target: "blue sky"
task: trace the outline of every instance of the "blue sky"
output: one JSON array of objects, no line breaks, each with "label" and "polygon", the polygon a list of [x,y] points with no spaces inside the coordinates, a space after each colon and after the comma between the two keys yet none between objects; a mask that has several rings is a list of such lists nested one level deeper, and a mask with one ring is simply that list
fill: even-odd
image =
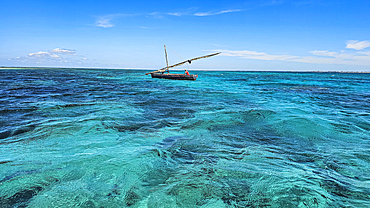
[{"label": "blue sky", "polygon": [[370,71],[370,1],[328,0],[303,0],[291,1],[287,0],[211,1],[128,1],[74,1],[70,0],[60,1],[41,0],[35,1],[2,0],[0,4],[1,11],[0,16],[0,66],[35,66],[68,67],[126,68],[161,69],[165,64],[163,45],[167,45],[171,65],[186,59],[221,51],[223,54],[194,62],[189,66],[190,69],[245,70],[278,70],[313,71],[321,70],[354,71]]}]

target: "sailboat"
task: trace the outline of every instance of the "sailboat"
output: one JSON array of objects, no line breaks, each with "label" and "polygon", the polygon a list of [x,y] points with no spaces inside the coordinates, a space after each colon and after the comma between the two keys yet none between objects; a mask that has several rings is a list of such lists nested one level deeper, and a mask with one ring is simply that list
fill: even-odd
[{"label": "sailboat", "polygon": [[144,74],[147,75],[151,74],[151,77],[154,78],[168,79],[181,80],[191,80],[195,81],[198,77],[198,75],[186,74],[171,74],[169,73],[169,69],[175,67],[180,66],[186,63],[192,64],[191,63],[192,61],[204,58],[206,58],[214,56],[220,54],[221,52],[211,54],[204,56],[193,58],[173,65],[169,65],[168,62],[168,58],[167,54],[166,45],[164,45],[165,54],[166,62],[167,66],[161,69],[151,72]]}]

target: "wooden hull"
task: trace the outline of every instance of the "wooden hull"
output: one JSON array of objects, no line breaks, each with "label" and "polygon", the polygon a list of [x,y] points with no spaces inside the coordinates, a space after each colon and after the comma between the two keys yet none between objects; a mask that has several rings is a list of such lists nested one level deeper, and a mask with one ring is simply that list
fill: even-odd
[{"label": "wooden hull", "polygon": [[171,79],[176,80],[190,80],[195,81],[198,77],[198,75],[193,75],[177,74],[163,74],[157,73],[153,73],[151,74],[152,78]]}]

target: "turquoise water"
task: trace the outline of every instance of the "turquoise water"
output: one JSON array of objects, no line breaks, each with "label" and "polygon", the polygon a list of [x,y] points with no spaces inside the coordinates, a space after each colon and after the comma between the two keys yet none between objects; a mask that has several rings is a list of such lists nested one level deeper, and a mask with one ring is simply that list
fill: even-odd
[{"label": "turquoise water", "polygon": [[126,70],[70,69],[26,69],[6,70],[2,69],[0,76],[0,207],[136,207],[140,208],[175,207],[337,207],[370,207],[370,74],[245,72],[197,72],[199,78],[196,82],[153,79],[143,75],[145,71]]}]

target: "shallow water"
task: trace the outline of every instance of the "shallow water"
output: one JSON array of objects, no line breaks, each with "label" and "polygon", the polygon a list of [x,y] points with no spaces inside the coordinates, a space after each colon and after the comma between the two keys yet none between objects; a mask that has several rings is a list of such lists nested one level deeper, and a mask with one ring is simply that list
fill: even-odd
[{"label": "shallow water", "polygon": [[138,207],[142,208],[177,207],[370,207],[370,74],[245,72],[197,72],[199,78],[196,82],[153,79],[143,75],[145,71],[125,70],[81,69],[18,69],[0,71],[0,207]]}]

